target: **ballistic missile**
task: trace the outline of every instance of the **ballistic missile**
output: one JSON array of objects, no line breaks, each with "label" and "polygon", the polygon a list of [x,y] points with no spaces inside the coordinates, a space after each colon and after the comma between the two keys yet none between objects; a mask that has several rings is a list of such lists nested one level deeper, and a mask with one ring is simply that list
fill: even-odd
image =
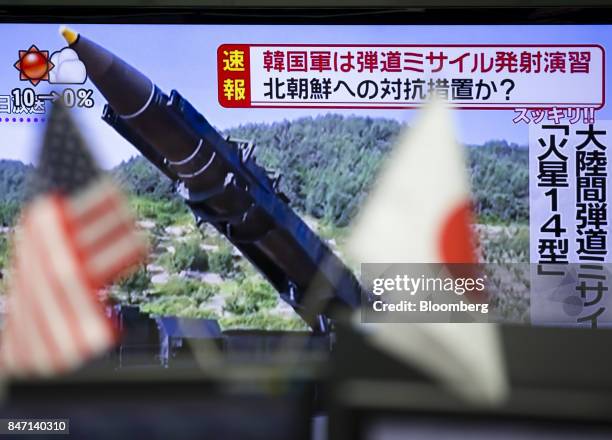
[{"label": "ballistic missile", "polygon": [[185,99],[174,89],[169,96],[159,89],[151,79],[106,49],[69,28],[61,27],[60,32],[85,65],[88,77],[107,101],[102,118],[175,183],[177,190],[194,213],[198,225],[209,222],[232,243],[267,278],[280,294],[315,331],[328,331],[330,322],[344,312],[360,306],[362,292],[361,287],[351,271],[289,206],[287,197],[279,190],[280,175],[273,175],[257,164],[253,155],[254,143],[247,141],[225,138]]}]

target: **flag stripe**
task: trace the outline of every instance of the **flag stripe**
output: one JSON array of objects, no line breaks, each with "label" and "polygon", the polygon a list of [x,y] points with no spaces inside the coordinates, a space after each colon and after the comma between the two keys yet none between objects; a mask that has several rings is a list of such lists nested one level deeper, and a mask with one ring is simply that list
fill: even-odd
[{"label": "flag stripe", "polygon": [[[38,289],[49,289],[50,295],[43,291],[38,294],[50,296],[50,300],[54,301],[61,310],[60,314],[56,316],[51,315],[53,319],[65,321],[70,330],[71,338],[63,343],[73,344],[75,353],[80,354],[87,352],[88,341],[80,326],[80,315],[83,311],[82,306],[71,301],[70,289],[64,281],[68,281],[72,275],[69,272],[68,266],[70,262],[64,251],[65,247],[61,229],[58,224],[58,219],[54,212],[56,206],[49,200],[39,201],[35,211],[29,216],[30,221],[26,222],[30,226],[27,238],[36,244],[39,267],[43,274],[46,284],[42,284]],[[66,266],[62,271],[58,272],[55,266],[59,263]],[[36,234],[45,225],[44,233]]]},{"label": "flag stripe", "polygon": [[107,280],[114,276],[125,275],[129,268],[133,267],[143,260],[145,253],[142,248],[133,248],[130,252],[123,255],[122,258],[115,261],[111,261],[109,266],[106,267],[104,271],[99,274],[100,278]]},{"label": "flag stripe", "polygon": [[96,254],[92,256],[88,262],[88,267],[92,275],[98,280],[105,282],[111,275],[122,271],[136,262],[143,256],[144,248],[140,246],[134,246],[134,240],[141,241],[137,233],[134,232],[127,235],[123,235],[120,239],[108,244],[105,249],[99,250]]},{"label": "flag stripe", "polygon": [[145,242],[135,228],[131,215],[123,206],[119,193],[103,182],[84,192],[90,196],[87,200],[77,197],[83,204],[76,207],[74,199],[66,199],[58,195],[49,195],[36,199],[24,212],[16,233],[9,315],[6,321],[0,353],[0,363],[3,369],[15,375],[47,375],[77,366],[84,360],[105,350],[117,340],[117,334],[105,314],[103,305],[97,297],[98,291],[106,283],[142,258],[146,250]]},{"label": "flag stripe", "polygon": [[[4,339],[10,340],[9,347],[13,352],[9,354],[16,356],[12,360],[7,361],[7,366],[12,366],[11,372],[19,374],[26,369],[35,370],[36,359],[32,352],[32,347],[29,340],[29,332],[25,331],[17,324],[23,322],[28,323],[28,319],[23,308],[23,302],[21,296],[15,293],[18,285],[14,276],[12,276],[10,281],[12,294],[10,300],[10,319],[7,323],[7,328],[4,333],[10,337]],[[15,248],[12,253],[15,254]]]},{"label": "flag stripe", "polygon": [[[59,351],[61,342],[56,340],[55,335],[52,333],[54,328],[49,321],[48,309],[49,304],[41,304],[40,299],[48,296],[48,291],[49,287],[45,285],[37,285],[36,274],[37,261],[32,261],[32,257],[36,259],[36,253],[29,253],[28,245],[31,239],[27,239],[17,252],[15,271],[16,295],[20,295],[20,301],[23,306],[27,308],[31,315],[27,321],[21,321],[21,325],[32,333],[32,339],[42,342],[38,347],[44,357],[48,359],[47,364],[54,369],[61,368],[62,363]],[[38,294],[42,288],[42,294]]]},{"label": "flag stripe", "polygon": [[69,211],[73,217],[78,230],[79,229],[86,226],[91,223],[96,222],[108,212],[114,212],[122,203],[122,199],[115,187],[107,182],[106,179],[102,179],[83,192],[73,199],[67,201]]},{"label": "flag stripe", "polygon": [[77,236],[77,242],[82,251],[86,255],[95,255],[103,250],[111,244],[119,240],[124,236],[128,236],[133,233],[133,223],[130,217],[126,217],[122,218],[118,215],[114,215],[106,221],[101,221],[89,227]]},{"label": "flag stripe", "polygon": [[97,347],[109,340],[108,326],[100,316],[101,312],[97,306],[101,306],[94,297],[95,291],[81,268],[82,264],[73,246],[70,246],[70,235],[63,210],[63,203],[59,197],[51,197],[46,200],[50,208],[43,211],[46,216],[38,215],[36,219],[40,226],[47,224],[47,230],[42,238],[41,246],[45,249],[49,266],[49,274],[53,274],[60,290],[73,312],[71,318],[76,328],[75,334],[81,335],[84,340],[81,349],[81,356],[91,352],[93,347]]},{"label": "flag stripe", "polygon": [[57,346],[63,357],[65,365],[74,365],[79,360],[79,354],[83,349],[85,342],[75,322],[78,311],[75,311],[67,301],[55,274],[51,268],[48,251],[42,246],[34,245],[43,242],[44,238],[40,236],[40,229],[30,220],[23,226],[27,228],[28,240],[24,241],[23,246],[27,252],[28,271],[27,276],[31,278],[33,284],[29,290],[33,293],[43,309],[46,313],[41,319],[48,321]]},{"label": "flag stripe", "polygon": [[[31,315],[31,308],[29,299],[24,296],[21,292],[21,283],[16,278],[14,294],[17,296],[15,303],[15,314],[16,320],[14,321],[13,332],[19,332],[23,339],[20,341],[27,350],[28,358],[26,363],[26,367],[35,371],[40,374],[45,372],[45,366],[50,364],[51,361],[46,351],[40,329],[36,321]],[[19,326],[15,325],[19,322]]]},{"label": "flag stripe", "polygon": [[0,371],[10,375],[30,376],[60,373],[81,365],[87,360],[109,349],[118,337],[99,297],[100,290],[144,254],[146,248],[135,232],[135,223],[120,193],[109,179],[103,178],[68,115],[56,106],[50,117],[50,121],[36,171],[33,176],[31,189],[39,194],[23,211],[14,235],[14,249],[12,254],[8,311],[0,343]]},{"label": "flag stripe", "polygon": [[[16,370],[16,363],[20,363],[23,365],[25,362],[20,353],[16,349],[15,345],[12,342],[14,337],[4,337],[2,340],[2,344],[0,347],[0,371],[9,372]],[[5,322],[4,334],[7,335],[7,329],[11,328],[13,325],[11,321],[12,319],[10,315],[8,315]],[[9,308],[7,313],[11,313],[10,308]]]},{"label": "flag stripe", "polygon": [[31,364],[29,354],[23,333],[17,330],[16,324],[19,312],[17,303],[16,305],[13,297],[11,295],[9,307],[9,314],[7,318],[6,326],[3,332],[2,348],[3,366],[8,372],[14,372],[22,370],[18,367],[26,368]]},{"label": "flag stripe", "polygon": [[86,219],[89,211],[95,210],[100,203],[110,195],[114,197],[116,190],[114,185],[105,178],[101,178],[97,182],[92,184],[85,188],[80,192],[71,197],[68,201],[70,212],[72,212],[75,218],[81,218]]},{"label": "flag stripe", "polygon": [[[15,326],[13,322],[7,321],[6,326],[3,331],[4,336],[2,343],[2,368],[9,374],[14,373],[26,368],[31,364],[29,355],[27,351],[22,348],[27,346],[19,344],[24,341],[23,334],[16,335]],[[17,308],[13,307],[10,312],[14,319],[16,316]]]},{"label": "flag stripe", "polygon": [[[75,242],[76,232],[69,212],[70,204],[64,199],[55,196],[53,200],[61,229],[64,234],[64,241],[66,255],[70,258],[73,283],[73,289],[68,289],[69,297],[86,308],[87,321],[81,317],[80,324],[85,330],[89,344],[90,353],[97,352],[115,342],[116,336],[104,313],[103,306],[96,296],[97,290],[101,286],[95,283],[86,267],[87,260]],[[60,270],[56,265],[56,270]]]},{"label": "flag stripe", "polygon": [[[97,189],[87,191],[89,198],[84,209],[84,204],[75,202],[81,200],[81,196],[77,199],[69,200],[69,206],[74,207],[74,227],[77,232],[77,242],[94,282],[98,284],[104,284],[119,273],[124,272],[126,268],[135,264],[146,254],[146,240],[135,230],[133,217],[126,207],[122,197],[113,184],[104,179],[97,184]],[[97,204],[91,202],[95,199]]]}]

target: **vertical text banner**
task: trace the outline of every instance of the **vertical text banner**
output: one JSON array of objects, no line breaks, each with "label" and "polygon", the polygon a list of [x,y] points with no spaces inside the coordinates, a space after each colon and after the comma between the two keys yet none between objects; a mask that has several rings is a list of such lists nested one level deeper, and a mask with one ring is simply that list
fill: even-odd
[{"label": "vertical text banner", "polygon": [[218,47],[218,95],[220,104],[225,107],[389,108],[417,108],[433,97],[444,100],[456,108],[477,109],[549,108],[601,108],[604,104],[604,49],[597,45],[382,45],[375,46],[343,45],[269,45],[224,44]]},{"label": "vertical text banner", "polygon": [[529,140],[530,222],[531,296],[531,321],[536,324],[595,327],[612,326],[612,259],[610,229],[610,189],[609,178],[612,168],[609,161],[610,147],[612,143],[612,121],[603,120],[590,124],[548,124],[530,126]]}]

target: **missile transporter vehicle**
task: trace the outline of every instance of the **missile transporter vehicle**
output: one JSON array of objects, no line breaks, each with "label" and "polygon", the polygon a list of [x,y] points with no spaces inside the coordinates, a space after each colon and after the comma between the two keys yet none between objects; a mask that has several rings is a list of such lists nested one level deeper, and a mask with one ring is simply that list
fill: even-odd
[{"label": "missile transporter vehicle", "polygon": [[168,96],[142,73],[104,48],[71,30],[63,27],[61,33],[86,66],[88,77],[108,101],[102,119],[133,145],[153,164],[175,183],[175,188],[192,211],[198,225],[209,223],[232,243],[278,291],[282,299],[292,306],[316,334],[327,334],[335,319],[347,315],[361,303],[361,286],[349,269],[289,206],[287,197],[279,190],[280,176],[269,172],[255,162],[253,142],[225,138],[175,89]]}]

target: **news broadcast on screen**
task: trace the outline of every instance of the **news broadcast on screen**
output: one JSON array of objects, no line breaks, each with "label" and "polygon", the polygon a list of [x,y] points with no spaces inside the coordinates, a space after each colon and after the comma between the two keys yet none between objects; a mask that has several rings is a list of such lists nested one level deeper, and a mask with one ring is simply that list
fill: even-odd
[{"label": "news broadcast on screen", "polygon": [[13,5],[0,15],[0,435],[71,436],[75,438],[384,439],[415,438],[607,438],[611,431],[607,346],[612,325],[609,180],[612,112],[606,102],[612,29],[608,6],[518,5],[482,6],[334,5],[215,5],[196,1],[178,5],[93,5]]}]

